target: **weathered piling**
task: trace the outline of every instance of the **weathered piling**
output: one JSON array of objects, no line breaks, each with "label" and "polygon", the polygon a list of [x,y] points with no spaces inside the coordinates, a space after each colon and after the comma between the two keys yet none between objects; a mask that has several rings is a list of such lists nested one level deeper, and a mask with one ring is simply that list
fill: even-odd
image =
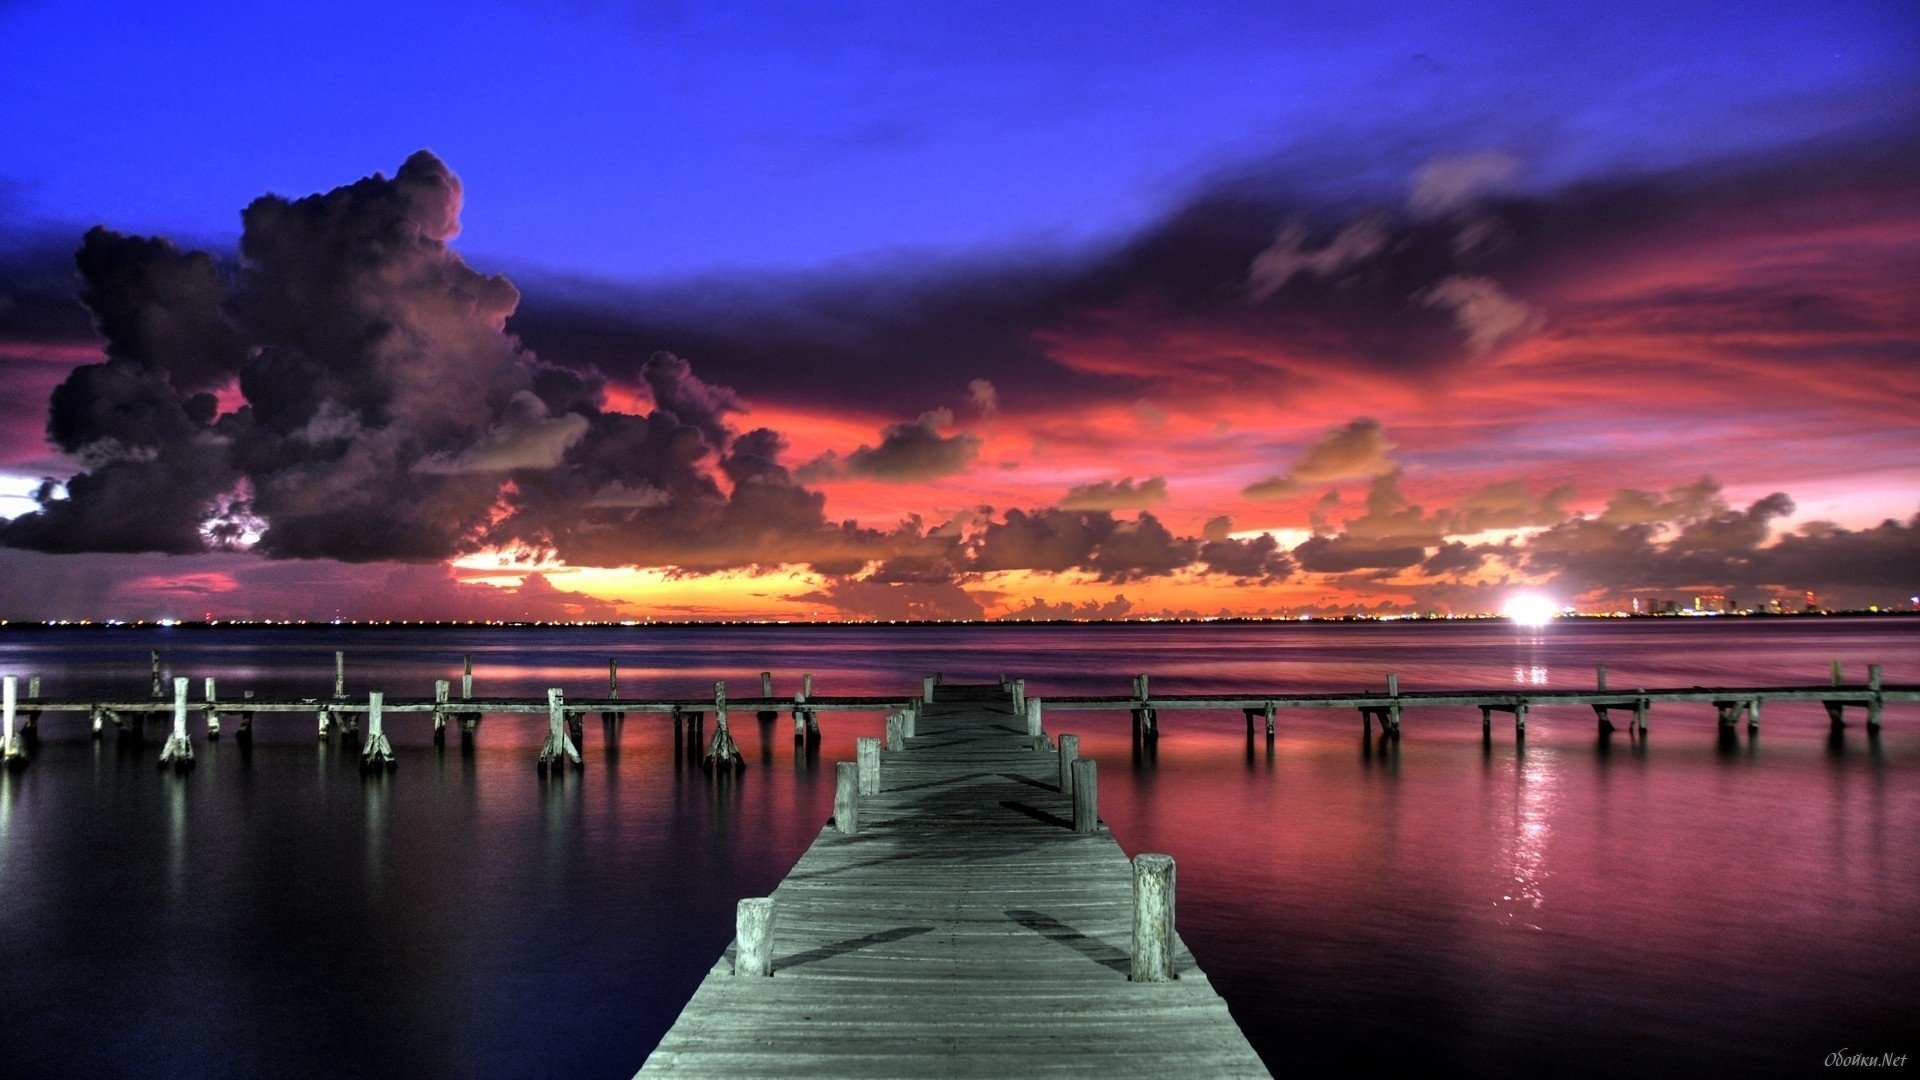
[{"label": "weathered piling", "polygon": [[344,651],[335,651],[334,655],[335,661],[335,667],[333,697],[338,700],[345,699],[344,658]]},{"label": "weathered piling", "polygon": [[744,760],[731,734],[728,722],[727,703],[724,681],[716,681],[714,685],[715,729],[704,761],[712,768],[731,768],[744,766]]},{"label": "weathered piling", "polygon": [[209,676],[204,681],[205,726],[209,740],[217,740],[221,733],[221,721],[217,707],[216,678]]},{"label": "weathered piling", "polygon": [[374,691],[369,693],[367,715],[367,737],[362,756],[362,768],[367,771],[391,771],[395,769],[396,763],[391,745],[383,730],[384,692]]},{"label": "weathered piling", "polygon": [[857,773],[859,793],[863,795],[878,795],[880,788],[880,740],[876,737],[863,736],[856,738]]},{"label": "weathered piling", "polygon": [[[774,696],[773,679],[771,672],[764,671],[760,673],[761,691],[761,697],[771,700]],[[777,709],[762,709],[757,712],[757,719],[762,722],[772,722],[777,720],[778,714]]]},{"label": "weathered piling", "polygon": [[1048,748],[1043,726],[1043,701],[1039,698],[1028,698],[1025,703],[1025,722],[1028,736],[1034,740],[1034,748],[1043,750]]},{"label": "weathered piling", "polygon": [[927,676],[922,678],[922,691],[921,696],[924,701],[931,702],[935,700],[934,691],[936,681],[933,676]]},{"label": "weathered piling", "polygon": [[1130,977],[1133,982],[1166,982],[1174,980],[1175,928],[1175,863],[1171,856],[1161,854],[1139,854],[1133,860],[1133,926]]},{"label": "weathered piling", "polygon": [[858,830],[858,766],[855,762],[843,762],[836,763],[836,786],[834,802],[834,824],[837,831],[843,835],[850,836],[856,835]]},{"label": "weathered piling", "polygon": [[[243,708],[238,717],[238,722],[235,733],[236,739],[244,743],[251,740],[254,715],[253,710]],[[245,690],[242,696],[244,701],[251,702],[254,698],[255,692],[251,690]]]},{"label": "weathered piling", "polygon": [[473,663],[471,654],[463,654],[462,688],[461,692],[462,700],[471,700],[473,691]]},{"label": "weathered piling", "polygon": [[571,738],[564,719],[563,691],[559,688],[549,688],[547,692],[549,717],[549,733],[539,754],[538,765],[542,770],[563,771],[568,760],[577,765],[583,764],[580,751]]},{"label": "weathered piling", "polygon": [[887,717],[885,730],[886,750],[897,752],[905,749],[905,742],[906,720],[904,714],[896,712]]},{"label": "weathered piling", "polygon": [[[617,658],[610,658],[608,660],[608,699],[616,702],[619,698],[619,686],[618,663]],[[619,710],[602,711],[602,720],[606,723],[616,723],[624,719],[625,713]]]},{"label": "weathered piling", "polygon": [[1133,677],[1133,705],[1131,712],[1134,735],[1139,736],[1148,736],[1157,734],[1157,718],[1154,709],[1148,704],[1149,696],[1149,675],[1142,673]]},{"label": "weathered piling", "polygon": [[734,974],[738,976],[770,977],[773,973],[773,941],[775,921],[775,906],[772,898],[744,898],[738,901],[736,919],[736,941]]},{"label": "weathered piling", "polygon": [[1868,666],[1868,689],[1875,695],[1867,702],[1867,726],[1869,733],[1877,733],[1881,726],[1882,700],[1882,667],[1877,663]]},{"label": "weathered piling", "polygon": [[910,739],[916,737],[918,719],[923,707],[923,699],[915,695],[909,702],[902,712],[904,719],[904,736]]},{"label": "weathered piling", "polygon": [[1089,758],[1078,758],[1072,765],[1072,782],[1073,828],[1076,833],[1092,833],[1098,830],[1098,805],[1097,762]]},{"label": "weathered piling", "polygon": [[1058,738],[1059,790],[1064,794],[1071,795],[1073,791],[1073,773],[1072,768],[1079,756],[1080,739],[1078,735],[1062,733]]},{"label": "weathered piling", "polygon": [[7,675],[0,682],[0,756],[7,768],[22,768],[28,761],[23,741],[15,728],[17,706],[18,676]]},{"label": "weathered piling", "polygon": [[152,682],[151,697],[159,699],[164,696],[161,671],[161,653],[157,650],[150,650],[150,659]]},{"label": "weathered piling", "polygon": [[171,767],[178,771],[185,770],[193,765],[194,751],[187,731],[188,695],[188,678],[179,677],[174,680],[174,720],[172,732],[163,746],[159,760],[161,767]]}]

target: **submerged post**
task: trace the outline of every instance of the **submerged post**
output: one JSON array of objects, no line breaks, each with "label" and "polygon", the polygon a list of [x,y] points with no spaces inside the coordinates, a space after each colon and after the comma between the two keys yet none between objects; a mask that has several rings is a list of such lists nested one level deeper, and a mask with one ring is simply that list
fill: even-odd
[{"label": "submerged post", "polygon": [[858,764],[843,761],[836,764],[836,789],[834,803],[834,822],[836,830],[843,835],[849,836],[856,835],[858,828]]},{"label": "submerged post", "polygon": [[1072,772],[1073,828],[1076,833],[1092,833],[1097,831],[1098,823],[1097,762],[1088,758],[1078,758],[1071,766]]},{"label": "submerged post", "polygon": [[880,741],[877,737],[864,736],[856,738],[857,773],[859,793],[863,795],[878,795],[880,788]]},{"label": "submerged post", "polygon": [[391,745],[383,731],[383,715],[384,693],[377,691],[369,692],[368,705],[367,740],[363,751],[362,764],[363,769],[369,771],[381,770],[392,771],[396,766]]},{"label": "submerged post", "polygon": [[188,678],[180,677],[175,679],[174,718],[173,730],[163,747],[159,760],[163,767],[171,765],[177,770],[189,769],[193,762],[193,750],[187,731],[187,712]]},{"label": "submerged post", "polygon": [[1079,756],[1080,737],[1074,734],[1061,734],[1058,739],[1059,789],[1063,794],[1071,795],[1074,789],[1073,782],[1073,766]]},{"label": "submerged post", "polygon": [[551,768],[556,771],[563,771],[568,759],[577,765],[582,761],[579,749],[572,741],[565,722],[563,691],[559,688],[549,688],[547,692],[549,715],[549,733],[539,754],[538,765],[541,769]]},{"label": "submerged post", "polygon": [[772,961],[772,942],[774,931],[775,912],[773,898],[743,898],[737,904],[736,927],[735,975],[769,977],[773,974]]},{"label": "submerged post", "polygon": [[221,732],[221,724],[216,705],[216,678],[209,676],[204,680],[205,722],[209,739],[217,739]]},{"label": "submerged post", "polygon": [[1174,981],[1175,904],[1175,863],[1171,856],[1161,854],[1140,854],[1133,859],[1133,946],[1130,979],[1134,982],[1159,982]]},{"label": "submerged post", "polygon": [[17,676],[8,675],[0,683],[0,756],[7,767],[17,768],[26,765],[27,759],[23,742],[15,728],[18,686]]}]

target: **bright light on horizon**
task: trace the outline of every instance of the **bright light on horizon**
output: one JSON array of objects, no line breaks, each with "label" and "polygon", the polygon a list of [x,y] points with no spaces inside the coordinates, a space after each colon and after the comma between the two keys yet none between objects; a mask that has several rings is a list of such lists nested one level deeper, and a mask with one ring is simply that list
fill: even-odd
[{"label": "bright light on horizon", "polygon": [[1517,625],[1532,627],[1547,626],[1559,613],[1559,608],[1550,600],[1537,594],[1517,594],[1508,600],[1503,609],[1503,615]]}]

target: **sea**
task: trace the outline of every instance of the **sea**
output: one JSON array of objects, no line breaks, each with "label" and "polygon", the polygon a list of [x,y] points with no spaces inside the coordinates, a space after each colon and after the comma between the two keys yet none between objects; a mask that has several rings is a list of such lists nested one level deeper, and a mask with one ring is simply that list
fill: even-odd
[{"label": "sea", "polygon": [[[1656,705],[1645,740],[1601,732],[1587,707],[1535,708],[1522,740],[1502,713],[1485,736],[1476,708],[1409,709],[1399,741],[1383,740],[1346,709],[1282,709],[1272,741],[1234,712],[1163,711],[1158,739],[1136,741],[1125,711],[1048,714],[1100,762],[1102,815],[1126,851],[1170,853],[1178,864],[1178,929],[1275,1075],[1806,1077],[1849,1055],[1920,1054],[1920,705],[1891,703],[1876,735],[1857,709],[1836,733],[1819,705],[1768,704],[1758,733],[1721,734],[1710,705]],[[365,777],[354,741],[319,739],[313,714],[261,715],[251,740],[209,739],[194,714],[195,768],[180,776],[157,767],[159,741],[92,735],[84,714],[47,714],[27,768],[0,774],[0,1074],[23,1077],[632,1077],[730,940],[736,900],[772,890],[831,815],[834,764],[885,725],[881,713],[822,713],[819,745],[796,744],[790,718],[733,712],[744,770],[710,776],[662,713],[585,723],[583,769],[554,778],[535,769],[545,717],[489,715],[471,745],[434,743],[428,715],[387,716],[397,769]],[[1590,688],[1602,663],[1612,688],[1820,685],[1837,659],[1849,684],[1880,663],[1887,684],[1920,684],[1920,618],[1698,618],[1560,621],[1533,629],[1497,621],[925,626],[0,628],[0,673],[40,676],[45,697],[147,696],[150,649],[161,650],[166,677],[217,678],[222,699],[330,696],[335,650],[345,650],[348,695],[428,696],[472,654],[476,696],[604,696],[610,657],[628,699],[757,695],[762,670],[789,696],[810,672],[817,695],[910,695],[935,670],[954,683],[1025,677],[1031,696],[1125,694],[1141,672],[1157,694],[1376,691],[1394,674],[1402,690]]]}]

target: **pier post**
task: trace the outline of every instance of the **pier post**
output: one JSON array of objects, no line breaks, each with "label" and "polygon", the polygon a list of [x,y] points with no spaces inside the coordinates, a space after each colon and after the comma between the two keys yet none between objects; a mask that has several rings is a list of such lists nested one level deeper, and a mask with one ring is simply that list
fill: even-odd
[{"label": "pier post", "polygon": [[917,696],[912,698],[904,711],[905,723],[904,735],[908,738],[913,738],[917,736],[917,719],[923,705],[922,699]]},{"label": "pier post", "polygon": [[1161,854],[1140,854],[1133,859],[1133,943],[1130,979],[1134,982],[1174,982],[1175,900],[1175,863],[1171,856]]},{"label": "pier post", "polygon": [[1527,713],[1529,707],[1526,701],[1517,701],[1514,707],[1516,738],[1524,738]]},{"label": "pier post", "polygon": [[813,674],[807,673],[802,676],[802,692],[809,700],[813,695]]},{"label": "pier post", "polygon": [[1269,743],[1275,738],[1275,731],[1276,704],[1272,701],[1268,701],[1264,708],[1265,735]]},{"label": "pier post", "polygon": [[563,691],[559,688],[549,688],[547,692],[549,716],[549,733],[539,754],[538,765],[543,769],[552,768],[555,772],[563,771],[568,759],[577,765],[582,763],[580,751],[571,738],[565,724]]},{"label": "pier post", "polygon": [[858,764],[843,761],[836,764],[836,787],[834,803],[834,823],[837,831],[846,836],[856,835],[858,830]]},{"label": "pier post", "polygon": [[1046,743],[1043,725],[1043,700],[1037,697],[1026,699],[1025,717],[1028,735],[1034,739],[1034,749],[1046,749]]},{"label": "pier post", "polygon": [[1842,661],[1836,659],[1830,662],[1830,685],[1837,687],[1842,685],[1843,677],[1843,670]]},{"label": "pier post", "polygon": [[188,679],[184,677],[175,678],[174,717],[173,731],[163,746],[159,761],[162,767],[171,766],[178,770],[190,768],[193,762],[194,753],[187,731],[187,711]]},{"label": "pier post", "polygon": [[804,693],[796,692],[793,697],[792,717],[793,721],[793,735],[796,742],[802,741],[806,736],[805,702],[806,698]]},{"label": "pier post", "polygon": [[1479,706],[1483,721],[1483,737],[1490,738],[1491,724],[1491,707],[1486,705]]},{"label": "pier post", "polygon": [[880,788],[880,741],[877,737],[864,736],[856,738],[856,747],[858,790],[861,795],[878,795]]},{"label": "pier post", "polygon": [[[254,711],[250,709],[243,709],[239,715],[239,719],[235,734],[236,739],[245,742],[250,742],[252,735],[252,726],[254,718]],[[243,694],[243,701],[251,701],[254,697],[254,690],[245,690]]]},{"label": "pier post", "polygon": [[1073,734],[1061,734],[1058,739],[1059,781],[1059,790],[1064,794],[1071,795],[1073,791],[1073,766],[1079,756],[1080,736]]},{"label": "pier post", "polygon": [[[1015,678],[1012,684],[1012,697],[1014,713],[1018,716],[1023,716],[1025,711],[1026,683],[1025,678]],[[923,695],[923,700],[931,702],[933,698]]]},{"label": "pier post", "polygon": [[316,711],[317,718],[318,738],[324,740],[329,736],[332,718],[330,706],[326,703],[321,703]]},{"label": "pier post", "polygon": [[40,695],[41,676],[31,675],[27,677],[26,698],[26,707],[20,710],[17,718],[21,735],[27,740],[38,740],[37,723],[41,711],[37,706]]},{"label": "pier post", "polygon": [[159,699],[164,696],[161,673],[161,653],[157,650],[150,650],[150,658],[152,678],[151,698]]},{"label": "pier post", "polygon": [[9,675],[0,680],[0,756],[8,768],[22,768],[28,761],[22,739],[15,729],[18,686],[17,676]]},{"label": "pier post", "polygon": [[450,694],[450,681],[445,679],[435,681],[435,705],[433,713],[433,739],[437,745],[444,744],[448,702]]},{"label": "pier post", "polygon": [[885,748],[889,751],[904,751],[906,719],[904,713],[894,713],[887,716],[885,731]]},{"label": "pier post", "polygon": [[924,701],[931,702],[935,699],[934,696],[935,678],[932,676],[924,676],[922,682],[922,692],[921,696]]},{"label": "pier post", "polygon": [[1641,695],[1636,698],[1634,709],[1634,721],[1638,734],[1644,738],[1647,730],[1647,718],[1650,707],[1650,699],[1646,697],[1644,688],[1636,688],[1636,694]]},{"label": "pier post", "polygon": [[1149,697],[1149,676],[1143,673],[1133,677],[1133,689],[1134,705],[1131,711],[1135,736],[1156,734],[1157,720],[1154,710],[1147,704]]},{"label": "pier post", "polygon": [[1747,710],[1749,735],[1757,734],[1760,728],[1760,722],[1762,699],[1756,696],[1748,702]]},{"label": "pier post", "polygon": [[1596,689],[1601,692],[1607,691],[1607,667],[1604,663],[1596,666]]},{"label": "pier post", "polygon": [[367,719],[367,738],[362,757],[362,769],[368,771],[392,771],[396,766],[392,748],[383,731],[383,715],[384,693],[379,691],[369,692]]},{"label": "pier post", "polygon": [[221,733],[221,721],[217,710],[216,685],[215,677],[208,676],[204,680],[205,721],[208,738],[216,741]]},{"label": "pier post", "polygon": [[344,672],[344,651],[336,651],[334,655],[335,659],[335,668],[333,694],[334,699],[344,699],[345,695]]},{"label": "pier post", "polygon": [[725,681],[716,681],[714,685],[715,729],[705,759],[708,765],[715,768],[724,767],[731,768],[743,764],[743,759],[729,730]]},{"label": "pier post", "polygon": [[738,901],[736,919],[736,942],[734,975],[739,976],[771,977],[773,973],[772,963],[775,911],[773,898],[744,898]]},{"label": "pier post", "polygon": [[471,654],[463,654],[462,700],[468,700],[472,699],[473,683],[473,666]]},{"label": "pier post", "polygon": [[1866,704],[1867,714],[1867,728],[1870,734],[1879,732],[1881,726],[1882,698],[1882,666],[1878,664],[1868,666],[1868,688],[1873,695]]},{"label": "pier post", "polygon": [[1073,807],[1073,828],[1076,833],[1092,833],[1098,830],[1098,806],[1097,761],[1089,758],[1077,758],[1071,766],[1072,803]]},{"label": "pier post", "polygon": [[97,739],[102,737],[107,710],[97,705],[90,708],[91,732],[92,738]]}]

